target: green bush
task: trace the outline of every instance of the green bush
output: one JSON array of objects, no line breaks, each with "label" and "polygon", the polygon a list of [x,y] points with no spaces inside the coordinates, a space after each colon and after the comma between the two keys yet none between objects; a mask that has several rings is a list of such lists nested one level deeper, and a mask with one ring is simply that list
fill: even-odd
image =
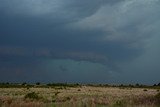
[{"label": "green bush", "polygon": [[32,100],[36,99],[35,100],[41,99],[40,98],[37,93],[33,92],[29,93],[25,95],[25,99],[29,98],[27,99],[34,99]]}]

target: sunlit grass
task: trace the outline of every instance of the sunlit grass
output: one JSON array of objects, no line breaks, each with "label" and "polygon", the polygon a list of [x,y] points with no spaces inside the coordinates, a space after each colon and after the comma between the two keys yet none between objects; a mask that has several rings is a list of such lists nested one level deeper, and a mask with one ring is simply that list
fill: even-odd
[{"label": "sunlit grass", "polygon": [[83,86],[81,87],[69,87],[60,89],[56,88],[28,88],[30,89],[24,88],[0,88],[0,107],[45,107],[43,106],[50,107],[100,107],[127,107],[132,107],[136,106],[145,107],[153,107],[159,104],[160,99],[159,96],[157,89],[153,89],[133,88],[128,88],[108,87],[99,87]]}]

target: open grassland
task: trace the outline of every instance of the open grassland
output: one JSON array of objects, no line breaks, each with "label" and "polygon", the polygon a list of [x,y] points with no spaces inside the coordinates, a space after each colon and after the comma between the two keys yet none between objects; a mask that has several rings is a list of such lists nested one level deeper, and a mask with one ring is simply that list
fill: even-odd
[{"label": "open grassland", "polygon": [[0,107],[160,107],[160,96],[159,91],[158,89],[140,88],[130,88],[124,87],[126,88],[116,87],[98,87],[88,86],[68,87],[64,87],[56,86],[58,87],[39,88],[41,87],[35,88],[0,88]]}]

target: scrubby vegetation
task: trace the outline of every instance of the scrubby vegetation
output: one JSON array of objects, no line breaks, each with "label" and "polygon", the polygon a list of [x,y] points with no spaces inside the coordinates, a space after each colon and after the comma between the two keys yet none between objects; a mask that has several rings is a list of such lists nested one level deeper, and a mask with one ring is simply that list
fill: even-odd
[{"label": "scrubby vegetation", "polygon": [[52,107],[83,107],[96,107],[100,106],[117,107],[126,107],[131,106],[135,107],[140,106],[152,106],[152,107],[156,106],[160,106],[160,92],[157,90],[160,90],[159,86],[158,85],[150,86],[141,85],[137,84],[133,85],[122,85],[124,84],[119,85],[97,84],[90,84],[86,85],[78,84],[66,84],[57,83],[59,84],[51,83],[53,84],[48,84],[38,83],[38,82],[34,84],[23,83],[19,84],[4,83],[0,85],[1,86],[0,91],[0,107],[45,107],[43,106]]},{"label": "scrubby vegetation", "polygon": [[159,90],[160,88],[160,83],[152,85],[148,85],[138,84],[139,83],[135,84],[122,84],[118,85],[102,84],[82,84],[74,83],[76,84],[66,83],[50,83],[46,84],[38,82],[34,83],[30,84],[32,83],[25,83],[27,82],[19,83],[11,83],[7,82],[5,83],[0,83],[0,88],[30,88],[34,87],[39,88],[55,88],[55,87],[60,89],[64,89],[68,87],[80,87],[85,85],[85,86],[100,87],[112,87],[127,88],[153,88]]},{"label": "scrubby vegetation", "polygon": [[24,98],[26,99],[29,98],[27,99],[39,100],[40,98],[40,97],[37,93],[33,92],[29,93],[27,93]]},{"label": "scrubby vegetation", "polygon": [[160,105],[160,91],[159,93],[155,95],[155,99],[158,105],[159,103]]},{"label": "scrubby vegetation", "polygon": [[6,82],[8,83],[0,83],[0,88],[30,88],[34,87],[41,88],[45,88],[54,87],[52,88],[57,87],[58,87],[62,89],[68,87],[80,87],[81,85],[77,83],[76,84],[62,83],[55,83],[43,84],[39,82],[30,84],[25,82],[23,83],[12,83]]}]

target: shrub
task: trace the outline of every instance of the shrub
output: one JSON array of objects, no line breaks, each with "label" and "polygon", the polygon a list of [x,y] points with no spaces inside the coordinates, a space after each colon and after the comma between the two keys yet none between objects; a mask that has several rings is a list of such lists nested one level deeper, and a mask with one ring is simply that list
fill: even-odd
[{"label": "shrub", "polygon": [[20,85],[24,86],[27,85],[27,84],[28,83],[24,82]]},{"label": "shrub", "polygon": [[146,89],[142,90],[145,91],[149,91]]},{"label": "shrub", "polygon": [[76,90],[79,91],[81,91],[81,89]]},{"label": "shrub", "polygon": [[56,96],[61,92],[56,91],[58,92],[55,92],[55,96]]},{"label": "shrub", "polygon": [[156,102],[159,104],[160,104],[160,91],[159,93],[155,95]]},{"label": "shrub", "polygon": [[0,100],[0,107],[2,107],[3,102]]},{"label": "shrub", "polygon": [[52,102],[56,102],[56,96],[54,94],[52,97]]},{"label": "shrub", "polygon": [[40,82],[37,82],[36,85],[40,85]]},{"label": "shrub", "polygon": [[[0,100],[0,105],[4,104],[10,105],[11,104],[13,99],[9,97],[1,97]],[[2,106],[0,106],[0,107],[1,107]]]},{"label": "shrub", "polygon": [[126,107],[127,105],[127,103],[123,100],[118,100],[118,102],[117,100],[113,106],[116,107]]},{"label": "shrub", "polygon": [[27,99],[34,99],[32,100],[36,99],[35,100],[41,99],[40,98],[37,93],[33,92],[29,93],[25,95],[25,99],[29,98]]}]

